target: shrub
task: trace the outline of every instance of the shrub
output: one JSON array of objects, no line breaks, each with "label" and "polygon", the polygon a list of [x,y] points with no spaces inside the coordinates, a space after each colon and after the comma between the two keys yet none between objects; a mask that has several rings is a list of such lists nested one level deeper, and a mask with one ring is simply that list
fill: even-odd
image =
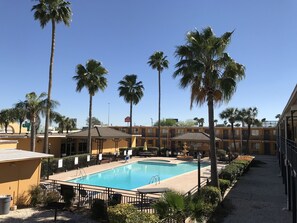
[{"label": "shrub", "polygon": [[219,184],[222,197],[224,195],[226,190],[230,187],[231,183],[229,180],[221,179],[219,179]]},{"label": "shrub", "polygon": [[58,191],[47,191],[44,198],[44,205],[48,205],[50,203],[54,202],[58,202],[60,198],[60,195]]},{"label": "shrub", "polygon": [[226,151],[222,149],[218,149],[217,152],[217,157],[220,159],[225,159],[226,155]]},{"label": "shrub", "polygon": [[149,146],[148,151],[155,154],[159,154],[158,153],[159,148],[157,147],[150,147]]},{"label": "shrub", "polygon": [[192,201],[192,205],[190,206],[192,210],[191,213],[192,211],[191,219],[195,218],[197,222],[205,222],[205,218],[206,219],[214,212],[215,208],[212,204],[205,201],[203,199],[201,196],[194,196],[193,200]]},{"label": "shrub", "polygon": [[29,199],[26,193],[24,191],[22,194],[18,196],[16,203],[17,207],[20,208],[24,208],[28,206],[28,201]]},{"label": "shrub", "polygon": [[29,188],[30,201],[30,205],[34,207],[37,207],[35,206],[43,204],[43,190],[37,185],[38,186],[34,185],[36,186],[31,186],[30,190]]},{"label": "shrub", "polygon": [[206,186],[202,188],[201,188],[200,192],[198,196],[199,196],[207,203],[209,203],[213,205],[213,206],[217,206],[222,199],[220,190],[216,187],[210,186]]},{"label": "shrub", "polygon": [[143,212],[139,212],[133,205],[129,204],[119,204],[115,206],[108,207],[108,211],[109,221],[111,223],[132,223],[136,222],[149,223],[156,223],[158,222],[158,218],[156,215],[148,213]]},{"label": "shrub", "polygon": [[74,161],[75,157],[78,157],[78,167],[84,167],[96,164],[97,160],[97,156],[91,156],[91,158],[89,162],[87,162],[87,156],[90,154],[83,154],[79,155],[64,157],[63,160],[63,166],[62,168],[58,168],[58,160],[62,158],[50,158],[49,161],[49,166],[48,163],[48,159],[44,159],[42,160],[41,175],[43,178],[47,176],[47,170],[49,173],[49,175],[52,175],[53,173],[62,172],[69,170],[73,170],[73,169],[77,168],[77,166],[74,165]]}]

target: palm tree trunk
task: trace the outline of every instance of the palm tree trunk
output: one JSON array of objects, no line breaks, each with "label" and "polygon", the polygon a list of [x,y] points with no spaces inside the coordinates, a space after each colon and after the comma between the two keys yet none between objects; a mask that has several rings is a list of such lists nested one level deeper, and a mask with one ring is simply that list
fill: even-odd
[{"label": "palm tree trunk", "polygon": [[31,143],[30,141],[31,147],[31,151],[34,152],[35,152],[36,142],[36,134],[35,121],[35,117],[31,117],[30,121],[31,125],[31,140],[30,138]]},{"label": "palm tree trunk", "polygon": [[20,121],[19,132],[19,134],[21,134],[22,122],[23,121]]},{"label": "palm tree trunk", "polygon": [[161,73],[162,72],[158,71],[158,84],[159,90],[158,88],[159,92],[158,105],[158,139],[159,157],[161,154],[161,132],[160,123],[161,119],[160,121],[161,115]]},{"label": "palm tree trunk", "polygon": [[90,93],[89,108],[89,121],[88,126],[89,124],[88,129],[88,139],[87,141],[88,151],[91,155],[92,153],[92,149],[91,136],[92,120],[92,96]]},{"label": "palm tree trunk", "polygon": [[231,128],[233,140],[234,148],[235,153],[236,151],[236,145],[235,140],[235,136],[234,123],[231,123]]},{"label": "palm tree trunk", "polygon": [[132,110],[133,108],[132,101],[130,101],[130,126],[129,133],[131,136],[129,143],[129,145],[127,146],[132,147]]},{"label": "palm tree trunk", "polygon": [[215,143],[215,142],[214,121],[214,114],[213,97],[212,95],[208,95],[208,113],[209,123],[210,141],[210,151],[211,169],[211,185],[217,187],[219,187],[218,177],[217,166],[217,161]]},{"label": "palm tree trunk", "polygon": [[52,80],[53,66],[54,60],[55,42],[55,20],[52,19],[52,33],[51,52],[50,60],[49,73],[49,78],[48,87],[47,102],[46,117],[45,121],[44,140],[44,153],[48,154],[48,132],[50,115],[50,111],[51,105],[50,107],[51,98]]}]

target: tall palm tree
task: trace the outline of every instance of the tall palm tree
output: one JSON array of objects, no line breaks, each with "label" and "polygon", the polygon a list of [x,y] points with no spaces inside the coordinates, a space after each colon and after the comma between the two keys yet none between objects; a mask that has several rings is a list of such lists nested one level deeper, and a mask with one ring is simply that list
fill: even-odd
[{"label": "tall palm tree", "polygon": [[[126,75],[122,80],[118,82],[120,86],[118,87],[119,95],[119,96],[124,98],[124,101],[130,104],[130,128],[129,133],[132,134],[132,129],[133,111],[132,113],[133,108],[133,104],[136,105],[137,105],[143,96],[143,92],[144,88],[142,84],[142,81],[138,81],[137,83],[137,75],[133,74],[129,75]],[[130,145],[128,146],[131,146],[132,142],[132,138],[130,141]]]},{"label": "tall palm tree", "polygon": [[14,109],[4,109],[0,111],[0,125],[4,125],[5,133],[9,132],[8,131],[8,129],[9,123],[14,122],[16,119],[14,113]]},{"label": "tall palm tree", "polygon": [[191,87],[190,109],[194,103],[201,105],[206,102],[208,106],[208,118],[210,137],[210,148],[211,170],[211,185],[219,187],[218,178],[215,143],[214,120],[214,104],[224,101],[229,101],[236,89],[236,83],[244,77],[244,66],[234,61],[225,51],[231,40],[231,36],[233,32],[226,32],[220,37],[216,37],[210,27],[207,27],[200,32],[197,30],[192,31],[187,34],[186,44],[177,47],[175,54],[179,59],[178,63],[175,65],[177,69],[172,76],[175,78],[180,75],[180,85],[182,88]]},{"label": "tall palm tree", "polygon": [[251,132],[251,126],[255,125],[259,123],[259,120],[256,118],[258,114],[258,109],[255,107],[250,107],[245,109],[245,108],[241,110],[239,114],[240,114],[240,120],[247,124],[248,129],[247,133],[247,137],[246,144],[245,153],[249,154],[249,143]]},{"label": "tall palm tree", "polygon": [[223,119],[228,120],[231,126],[232,138],[233,139],[234,151],[236,152],[235,134],[234,125],[234,124],[237,120],[238,122],[239,117],[238,116],[238,112],[239,112],[237,108],[227,108],[219,114],[220,118]]},{"label": "tall palm tree", "polygon": [[149,59],[148,64],[153,68],[151,69],[156,69],[158,72],[158,90],[159,94],[158,103],[158,138],[159,156],[161,152],[161,129],[160,125],[161,119],[161,74],[164,69],[164,68],[168,68],[169,62],[166,58],[167,58],[162,51],[158,51],[149,57]]},{"label": "tall palm tree", "polygon": [[56,28],[56,24],[63,22],[66,26],[70,25],[72,14],[70,7],[70,2],[62,0],[39,0],[39,3],[33,6],[31,10],[34,11],[34,19],[39,20],[41,28],[44,28],[47,23],[51,22],[52,27],[51,42],[51,51],[50,56],[49,75],[48,90],[47,99],[47,107],[45,123],[44,142],[44,152],[48,154],[48,131],[50,120],[50,110],[51,106],[50,104],[51,98],[52,80],[53,72],[54,54],[55,50]]},{"label": "tall palm tree", "polygon": [[76,74],[78,75],[73,76],[73,80],[77,81],[76,91],[80,93],[83,88],[87,88],[89,95],[89,115],[88,136],[87,144],[88,146],[88,152],[91,153],[92,146],[91,145],[91,136],[92,104],[92,99],[93,97],[99,90],[104,91],[107,86],[107,80],[105,76],[108,72],[102,65],[101,62],[91,59],[86,62],[86,66],[81,65],[83,64],[78,64],[76,68]]}]

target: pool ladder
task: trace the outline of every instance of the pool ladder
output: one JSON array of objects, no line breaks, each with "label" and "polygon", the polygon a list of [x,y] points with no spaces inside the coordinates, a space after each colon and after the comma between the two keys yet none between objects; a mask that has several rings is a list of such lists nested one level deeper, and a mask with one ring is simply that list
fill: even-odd
[{"label": "pool ladder", "polygon": [[159,175],[155,175],[153,176],[152,176],[149,182],[149,184],[156,183],[154,184],[158,184],[159,183],[160,185],[160,176]]},{"label": "pool ladder", "polygon": [[86,177],[87,176],[85,170],[83,169],[77,169],[76,176],[82,177]]}]

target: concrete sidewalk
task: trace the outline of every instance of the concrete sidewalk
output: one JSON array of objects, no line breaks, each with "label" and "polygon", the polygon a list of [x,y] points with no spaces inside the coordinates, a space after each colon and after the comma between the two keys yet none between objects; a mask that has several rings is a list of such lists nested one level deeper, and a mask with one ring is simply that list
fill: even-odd
[{"label": "concrete sidewalk", "polygon": [[279,170],[277,158],[273,156],[256,156],[255,161],[248,172],[242,176],[226,197],[221,208],[217,211],[216,218],[210,222],[237,223],[288,223],[292,222],[292,212],[286,210],[286,201],[285,188],[282,179],[279,175],[280,171]]}]

